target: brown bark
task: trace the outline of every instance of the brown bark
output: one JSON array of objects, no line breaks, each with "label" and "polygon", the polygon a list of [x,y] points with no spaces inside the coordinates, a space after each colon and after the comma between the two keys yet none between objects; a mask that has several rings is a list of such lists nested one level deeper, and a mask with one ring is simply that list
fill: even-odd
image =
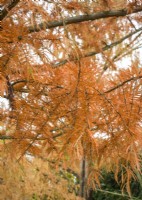
[{"label": "brown bark", "polygon": [[9,11],[17,5],[20,1],[21,0],[13,0],[15,1],[10,1],[12,2],[7,5],[9,6],[4,7],[4,9],[1,8],[5,5],[1,5],[0,8],[1,6],[0,15],[0,21],[2,21],[7,15]]},{"label": "brown bark", "polygon": [[29,27],[28,29],[30,33],[33,32],[39,32],[41,30],[55,28],[57,27],[66,25],[71,24],[83,22],[90,21],[112,17],[122,17],[133,13],[137,13],[142,11],[142,7],[138,7],[138,8],[133,9],[133,12],[132,10],[130,14],[128,9],[114,10],[106,11],[102,11],[100,12],[89,14],[81,15],[73,17],[71,17],[61,20],[58,21],[44,22],[34,26]]}]

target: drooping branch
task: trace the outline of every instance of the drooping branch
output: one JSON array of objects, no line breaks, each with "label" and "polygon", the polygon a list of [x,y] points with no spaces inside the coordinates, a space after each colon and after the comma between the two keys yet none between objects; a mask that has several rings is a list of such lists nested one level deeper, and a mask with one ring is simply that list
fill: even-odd
[{"label": "drooping branch", "polygon": [[[121,43],[135,34],[141,31],[142,31],[142,27],[138,28],[140,29],[137,29],[134,31],[121,38],[121,39],[108,45],[105,45],[102,49],[101,51],[105,51],[111,49],[113,47],[119,45],[117,44],[121,44]],[[56,63],[51,66],[56,67],[66,64],[68,61],[75,61],[79,59],[77,58],[73,58],[75,59],[66,59]],[[84,55],[81,57],[80,58],[90,57],[96,55],[100,53],[100,51],[92,51],[94,52],[89,52]]]},{"label": "drooping branch", "polygon": [[89,21],[93,21],[95,20],[107,18],[112,17],[122,17],[131,14],[135,13],[140,12],[142,11],[142,7],[137,7],[139,8],[132,9],[134,10],[130,12],[132,13],[129,13],[129,9],[116,10],[104,11],[99,12],[91,14],[81,15],[80,15],[73,17],[66,18],[62,20],[56,21],[47,22],[43,22],[34,26],[27,27],[30,33],[35,32],[40,32],[38,31],[48,29],[55,28],[61,26],[65,26],[65,25],[77,23]]},{"label": "drooping branch", "polygon": [[9,11],[17,5],[20,1],[21,0],[13,0],[13,2],[12,0],[10,4],[7,4],[9,5],[3,8],[5,9],[1,9],[0,12],[0,21],[2,21],[7,15]]}]

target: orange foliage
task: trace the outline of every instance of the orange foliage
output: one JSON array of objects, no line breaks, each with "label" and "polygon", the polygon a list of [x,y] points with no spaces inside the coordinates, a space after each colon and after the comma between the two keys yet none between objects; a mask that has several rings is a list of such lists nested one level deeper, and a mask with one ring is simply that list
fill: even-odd
[{"label": "orange foliage", "polygon": [[[0,96],[9,100],[9,108],[0,107],[1,112],[0,116],[1,124],[1,138],[6,140],[5,145],[1,145],[1,149],[7,148],[12,155],[20,162],[24,155],[29,154],[36,156],[40,156],[43,154],[59,161],[67,157],[64,164],[78,162],[85,156],[88,168],[88,180],[90,186],[94,185],[94,177],[97,184],[99,184],[100,169],[104,168],[115,171],[116,177],[119,171],[125,169],[127,174],[126,178],[122,178],[122,182],[127,182],[126,186],[129,192],[129,183],[134,171],[140,169],[140,155],[142,143],[142,78],[141,61],[138,55],[139,41],[140,35],[133,34],[125,39],[123,38],[132,32],[141,25],[141,15],[136,13],[127,17],[106,17],[102,19],[86,21],[74,24],[74,21],[67,25],[67,21],[76,16],[83,15],[87,16],[91,13],[113,9],[117,10],[129,8],[129,2],[126,7],[126,1],[121,1],[118,3],[114,1],[89,1],[85,3],[78,1],[70,1],[62,0],[57,5],[56,1],[38,1],[26,0],[17,2],[13,8],[9,7],[7,15],[2,17],[2,28],[0,32]],[[16,1],[10,1],[6,6],[12,4]],[[137,3],[135,7],[140,7],[141,3]]]}]

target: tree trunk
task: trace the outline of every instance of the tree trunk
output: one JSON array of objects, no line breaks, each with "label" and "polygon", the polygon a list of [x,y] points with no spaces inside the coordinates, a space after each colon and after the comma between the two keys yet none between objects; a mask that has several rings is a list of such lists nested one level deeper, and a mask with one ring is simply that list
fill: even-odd
[{"label": "tree trunk", "polygon": [[93,189],[90,189],[86,196],[86,200],[93,200]]},{"label": "tree trunk", "polygon": [[86,198],[86,161],[84,156],[81,164],[81,171],[80,186],[80,195],[82,198]]},{"label": "tree trunk", "polygon": [[81,171],[80,186],[80,196],[86,200],[93,200],[93,189],[91,189],[87,192],[86,182],[87,178],[88,171],[87,168],[87,162],[85,158],[85,155],[82,160],[81,167]]}]

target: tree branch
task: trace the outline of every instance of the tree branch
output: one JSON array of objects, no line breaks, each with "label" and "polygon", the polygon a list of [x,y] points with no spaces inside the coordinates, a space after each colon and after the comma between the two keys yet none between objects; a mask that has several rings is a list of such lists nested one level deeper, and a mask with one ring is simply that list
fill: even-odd
[{"label": "tree branch", "polygon": [[[93,56],[97,54],[101,53],[101,51],[104,51],[108,50],[115,46],[116,46],[124,41],[135,34],[141,31],[142,31],[142,27],[138,28],[140,29],[137,29],[134,31],[130,33],[124,37],[119,40],[108,45],[106,45],[101,49],[103,50],[99,51],[90,52],[79,58],[82,58]],[[75,59],[66,59],[56,63],[51,66],[56,67],[66,64],[68,61],[76,61],[79,59],[77,58],[73,58]]]},{"label": "tree branch", "polygon": [[1,135],[0,136],[0,140],[14,140],[15,138],[11,136]]},{"label": "tree branch", "polygon": [[25,83],[29,82],[25,79],[26,80],[17,80],[14,82],[10,84],[13,86],[19,83]]},{"label": "tree branch", "polygon": [[14,99],[13,88],[11,84],[8,76],[6,76],[7,84],[8,93],[7,98],[9,101],[10,106],[12,109],[13,111],[14,107]]},{"label": "tree branch", "polygon": [[11,3],[7,6],[3,8],[5,9],[0,10],[0,21],[2,21],[7,15],[9,11],[17,5],[20,1],[21,0],[15,0],[11,1]]},{"label": "tree branch", "polygon": [[[33,140],[34,136],[33,138],[27,137],[22,138],[18,137],[9,136],[5,135],[0,135],[0,140]],[[38,141],[49,140],[49,137],[43,137],[39,138],[36,138],[35,141]],[[60,135],[54,137],[53,135],[53,138],[57,137]]]},{"label": "tree branch", "polygon": [[76,17],[70,17],[62,20],[56,21],[47,22],[43,22],[37,25],[28,27],[28,29],[30,33],[35,32],[39,32],[41,30],[49,29],[70,24],[79,23],[79,22],[92,21],[96,20],[101,19],[112,17],[119,17],[124,16],[135,13],[142,11],[142,7],[140,7],[133,9],[133,10],[130,14],[128,9],[116,10],[107,11],[103,11],[91,14],[75,16]]},{"label": "tree branch", "polygon": [[[130,196],[129,196],[125,194],[115,192],[107,191],[109,190],[96,189],[96,191],[102,192],[107,194],[119,196],[124,197],[128,197],[129,200],[130,198]],[[141,200],[139,198],[132,197],[131,196],[131,200]]]},{"label": "tree branch", "polygon": [[142,79],[142,74],[141,76],[133,77],[124,81],[116,86],[104,92],[104,94],[110,93],[111,92],[119,88],[127,83],[131,81],[135,81],[139,79]]}]

